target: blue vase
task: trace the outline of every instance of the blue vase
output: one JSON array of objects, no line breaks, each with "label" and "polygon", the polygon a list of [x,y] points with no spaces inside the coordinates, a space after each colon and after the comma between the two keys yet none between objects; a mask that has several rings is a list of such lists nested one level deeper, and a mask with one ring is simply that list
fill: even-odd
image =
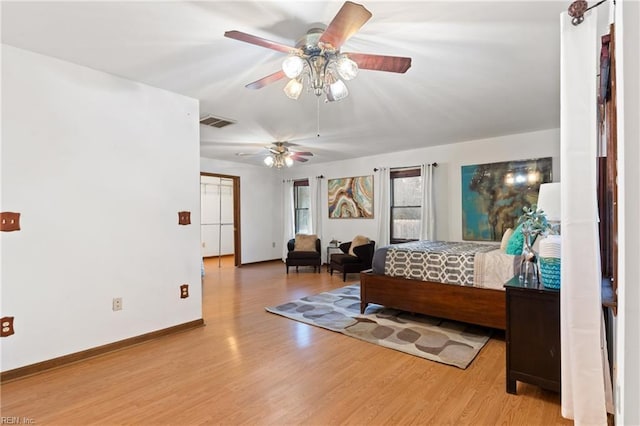
[{"label": "blue vase", "polygon": [[542,283],[545,288],[558,289],[560,288],[560,274],[561,262],[559,258],[550,258],[552,257],[544,258],[541,257],[539,260],[540,264],[540,271],[541,279]]}]

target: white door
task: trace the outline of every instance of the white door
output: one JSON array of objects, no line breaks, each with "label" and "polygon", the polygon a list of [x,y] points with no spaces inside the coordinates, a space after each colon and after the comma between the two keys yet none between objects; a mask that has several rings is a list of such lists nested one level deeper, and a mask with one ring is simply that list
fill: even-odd
[{"label": "white door", "polygon": [[201,176],[201,228],[202,256],[207,257],[234,254],[234,247],[233,180],[231,179],[208,176]]}]

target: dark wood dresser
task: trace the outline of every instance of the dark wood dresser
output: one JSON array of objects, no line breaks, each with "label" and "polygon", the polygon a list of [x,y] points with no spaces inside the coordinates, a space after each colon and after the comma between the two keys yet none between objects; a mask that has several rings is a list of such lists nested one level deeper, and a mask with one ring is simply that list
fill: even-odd
[{"label": "dark wood dresser", "polygon": [[543,288],[542,284],[521,283],[517,276],[505,284],[506,298],[506,392],[516,395],[517,381],[529,383],[554,391],[560,392],[560,363],[561,358],[560,345],[560,294],[559,290]]}]

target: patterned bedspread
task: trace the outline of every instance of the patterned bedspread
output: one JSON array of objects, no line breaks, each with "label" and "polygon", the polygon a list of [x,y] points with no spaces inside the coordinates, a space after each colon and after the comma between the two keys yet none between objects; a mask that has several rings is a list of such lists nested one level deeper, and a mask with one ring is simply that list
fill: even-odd
[{"label": "patterned bedspread", "polygon": [[[391,276],[417,280],[494,288],[502,288],[502,284],[513,276],[515,260],[514,256],[506,255],[499,250],[499,244],[485,244],[470,242],[460,242],[428,241],[424,240],[386,247],[384,274]],[[496,273],[495,268],[502,269]]]}]

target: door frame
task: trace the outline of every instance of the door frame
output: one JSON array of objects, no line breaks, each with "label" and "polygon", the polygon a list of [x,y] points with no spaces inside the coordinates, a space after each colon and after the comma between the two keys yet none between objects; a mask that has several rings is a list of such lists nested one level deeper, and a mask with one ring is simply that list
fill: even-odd
[{"label": "door frame", "polygon": [[241,233],[240,210],[240,177],[231,175],[204,172],[200,172],[200,177],[205,176],[222,178],[227,179],[231,179],[233,183],[233,214],[234,226],[233,230],[234,238],[234,265],[237,267],[241,266]]}]

